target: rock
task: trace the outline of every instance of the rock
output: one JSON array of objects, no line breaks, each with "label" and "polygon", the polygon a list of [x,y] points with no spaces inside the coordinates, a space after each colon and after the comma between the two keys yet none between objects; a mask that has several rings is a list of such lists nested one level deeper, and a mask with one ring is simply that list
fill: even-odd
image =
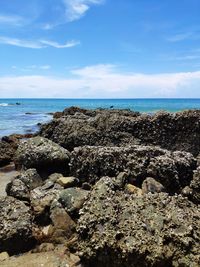
[{"label": "rock", "polygon": [[12,145],[4,141],[0,141],[0,167],[6,166],[7,165],[12,161],[14,153],[15,153],[15,151],[12,146]]},{"label": "rock", "polygon": [[[158,145],[163,148],[175,151],[178,150],[190,152],[195,156],[199,155],[200,147],[200,111],[196,110],[184,111],[176,113],[159,112],[155,114],[141,114],[127,110],[107,110],[103,109],[91,110],[85,110],[74,107],[67,109],[52,121],[42,126],[40,133],[41,135],[50,139],[71,151],[76,147],[85,145],[96,146],[119,146],[139,144],[150,145]],[[82,115],[77,116],[77,113]]]},{"label": "rock", "polygon": [[59,178],[63,177],[63,175],[59,173],[55,173],[51,174],[48,178],[49,180],[55,183]]},{"label": "rock", "polygon": [[17,176],[7,185],[6,190],[7,194],[21,200],[30,200],[30,191],[42,185],[43,181],[42,179],[37,172],[36,169],[29,169],[21,173]]},{"label": "rock", "polygon": [[130,194],[134,194],[138,196],[142,196],[143,193],[141,189],[133,185],[129,184],[127,184],[125,188],[125,191]]},{"label": "rock", "polygon": [[38,187],[30,192],[30,204],[33,210],[35,216],[38,217],[39,215],[39,220],[40,222],[44,220],[45,222],[46,220],[48,224],[50,218],[49,211],[51,204],[54,199],[57,199],[60,193],[63,188],[60,186],[56,184],[52,184],[51,187],[48,187],[46,183],[44,186]]},{"label": "rock", "polygon": [[68,213],[73,215],[73,214],[77,215],[79,210],[82,208],[83,204],[87,197],[89,193],[88,191],[78,188],[70,188],[62,190],[59,196],[58,200],[66,210]]},{"label": "rock", "polygon": [[71,155],[71,160],[70,164],[71,168],[71,174],[79,179],[81,183],[87,182],[94,185],[101,177],[105,176],[114,177],[118,176],[122,172],[127,173],[127,178],[128,182],[140,188],[146,177],[153,177],[166,188],[166,191],[172,194],[176,192],[179,193],[185,186],[189,185],[193,175],[193,171],[196,167],[196,161],[191,154],[184,152],[171,152],[167,150],[160,149],[160,147],[135,145],[136,146],[116,147],[103,147],[87,146],[75,148]]},{"label": "rock", "polygon": [[92,187],[91,186],[89,183],[86,182],[82,184],[82,189],[90,191]]},{"label": "rock", "polygon": [[190,186],[186,186],[182,191],[182,193],[183,195],[188,197],[189,199],[190,200],[197,204],[200,204],[200,168],[199,166],[195,172],[194,170],[194,175],[192,180],[190,184]]},{"label": "rock", "polygon": [[70,255],[62,253],[62,255],[60,251],[51,251],[47,252],[37,253],[32,253],[21,255],[17,257],[12,257],[9,259],[1,263],[1,267],[29,267],[80,267],[84,267],[79,263],[78,263],[76,258],[72,258]]},{"label": "rock", "polygon": [[129,111],[121,110],[94,110],[85,110],[73,107],[64,111],[61,117],[55,119],[51,122],[41,127],[40,135],[49,139],[59,144],[69,150],[72,151],[74,147],[86,145],[118,145],[129,143],[137,143],[136,138],[132,138],[131,133],[125,132],[121,126],[124,120],[130,120],[129,117],[134,117],[138,115],[138,113]]},{"label": "rock", "polygon": [[149,177],[147,178],[146,178],[142,184],[142,189],[143,193],[147,194],[147,193],[151,192],[149,193],[158,193],[165,192],[165,190],[162,184],[156,181],[154,178]]},{"label": "rock", "polygon": [[50,217],[52,221],[53,227],[53,232],[50,241],[56,243],[64,244],[72,235],[75,231],[75,223],[68,214],[62,206],[57,200],[54,200],[51,206],[50,213]]},{"label": "rock", "polygon": [[97,182],[80,212],[80,217],[78,221],[77,230],[79,237],[74,247],[77,251],[86,266],[105,267],[111,267],[160,266],[176,266],[195,267],[199,265],[200,259],[199,251],[200,249],[200,211],[197,206],[180,195],[170,196],[166,193],[154,194],[145,194],[140,197],[134,194],[127,195],[122,191],[115,191],[115,186],[112,178],[105,177]]},{"label": "rock", "polygon": [[19,179],[15,179],[9,183],[6,188],[6,192],[8,196],[11,196],[17,199],[24,201],[29,200],[30,196],[29,195],[30,193],[26,185]]},{"label": "rock", "polygon": [[70,155],[68,151],[60,146],[45,138],[39,137],[34,137],[20,143],[15,155],[15,164],[17,169],[23,168],[24,169],[34,168],[43,176],[47,176],[50,174],[57,172],[64,174],[68,174],[69,167],[68,166]]},{"label": "rock", "polygon": [[196,203],[200,204],[200,166],[194,173],[193,180],[191,182],[190,187],[192,190],[192,200]]},{"label": "rock", "polygon": [[35,243],[32,234],[32,221],[30,209],[22,202],[11,197],[0,198],[0,219],[1,217],[0,224],[0,252],[6,251],[11,255],[17,253],[21,253],[30,249]]},{"label": "rock", "polygon": [[57,183],[64,187],[65,188],[67,188],[72,187],[77,185],[79,181],[77,178],[73,177],[60,177],[59,179],[58,177]]},{"label": "rock", "polygon": [[4,252],[0,253],[0,262],[4,261],[10,258],[9,257],[9,256],[7,252]]},{"label": "rock", "polygon": [[128,177],[128,173],[124,172],[120,172],[122,173],[119,173],[115,180],[115,182],[114,182],[116,187],[119,189],[123,189],[125,184],[127,181]]},{"label": "rock", "polygon": [[45,252],[54,251],[55,249],[55,245],[51,243],[45,243],[45,242],[41,244],[32,250],[34,254],[35,253]]}]

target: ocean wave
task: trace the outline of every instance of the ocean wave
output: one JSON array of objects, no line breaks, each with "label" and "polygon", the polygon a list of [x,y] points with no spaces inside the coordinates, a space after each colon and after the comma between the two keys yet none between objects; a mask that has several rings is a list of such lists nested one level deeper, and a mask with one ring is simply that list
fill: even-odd
[{"label": "ocean wave", "polygon": [[18,102],[15,103],[0,103],[0,106],[6,107],[9,106],[17,106],[22,104]]},{"label": "ocean wave", "polygon": [[0,106],[9,106],[9,104],[7,103],[0,103]]}]

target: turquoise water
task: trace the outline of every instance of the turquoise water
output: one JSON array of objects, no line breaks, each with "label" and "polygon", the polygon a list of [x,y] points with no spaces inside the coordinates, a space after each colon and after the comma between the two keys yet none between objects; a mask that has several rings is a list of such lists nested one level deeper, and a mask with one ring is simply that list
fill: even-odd
[{"label": "turquoise water", "polygon": [[[47,113],[58,111],[62,111],[64,108],[72,106],[78,106],[84,108],[92,109],[99,108],[109,108],[112,106],[119,109],[129,109],[142,112],[154,112],[160,110],[164,110],[174,112],[183,110],[188,109],[200,109],[200,99],[91,99],[24,99],[0,99],[0,136],[8,135],[14,133],[25,133],[37,130],[37,123],[49,121],[52,117]],[[20,103],[20,105],[16,105],[16,103]],[[32,114],[25,114],[30,113]]]}]

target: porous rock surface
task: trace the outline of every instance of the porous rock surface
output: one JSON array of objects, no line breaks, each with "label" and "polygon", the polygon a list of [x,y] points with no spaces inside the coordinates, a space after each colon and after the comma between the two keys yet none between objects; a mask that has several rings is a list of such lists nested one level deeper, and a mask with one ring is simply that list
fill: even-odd
[{"label": "porous rock surface", "polygon": [[200,150],[200,110],[192,110],[175,113],[159,112],[153,115],[151,114],[142,114],[128,110],[106,110],[102,109],[91,111],[73,107],[67,109],[62,113],[55,117],[53,121],[42,126],[41,128],[40,135],[48,138],[66,148],[70,150],[78,146],[88,145],[123,146],[129,144],[150,144],[157,145],[170,150],[179,150],[189,152],[197,156]]},{"label": "porous rock surface", "polygon": [[30,191],[42,185],[43,181],[39,174],[37,173],[36,169],[29,169],[21,173],[17,176],[7,185],[6,190],[8,196],[12,196],[18,199],[23,200],[30,200]]},{"label": "porous rock surface", "polygon": [[64,174],[68,174],[68,166],[70,154],[67,150],[61,147],[57,144],[47,139],[38,136],[21,142],[16,152],[14,161],[17,169],[23,168],[24,169],[34,168],[43,175],[52,174],[50,173],[59,172]]},{"label": "porous rock surface", "polygon": [[81,216],[78,222],[77,232],[79,233],[79,238],[76,244],[78,251],[87,267],[109,267],[119,267],[154,266],[158,267],[171,266],[177,267],[182,266],[195,267],[199,266],[200,260],[200,209],[180,195],[173,196],[169,197],[166,193],[154,194],[146,194],[142,196],[138,196],[133,194],[129,195],[122,191],[115,191],[113,180],[109,177],[105,177],[96,183],[89,198],[85,203],[83,208],[80,212]]},{"label": "porous rock surface", "polygon": [[2,167],[9,164],[12,161],[14,153],[15,153],[15,151],[12,146],[8,143],[4,141],[0,141],[0,167]]},{"label": "porous rock surface", "polygon": [[0,219],[1,217],[0,224],[0,252],[5,251],[10,254],[14,254],[19,253],[26,251],[31,248],[34,243],[34,240],[32,236],[32,220],[29,207],[28,207],[22,202],[12,197],[2,197],[0,200]]},{"label": "porous rock surface", "polygon": [[116,147],[103,147],[87,146],[75,148],[72,153],[70,165],[72,174],[83,182],[88,182],[93,184],[103,176],[115,177],[121,172],[127,171],[128,175],[127,179],[133,184],[141,186],[146,177],[152,177],[163,185],[168,192],[172,193],[180,191],[184,186],[189,185],[193,175],[193,171],[196,167],[196,161],[190,153],[184,152],[172,152],[153,146],[148,146],[134,145],[136,146]]}]

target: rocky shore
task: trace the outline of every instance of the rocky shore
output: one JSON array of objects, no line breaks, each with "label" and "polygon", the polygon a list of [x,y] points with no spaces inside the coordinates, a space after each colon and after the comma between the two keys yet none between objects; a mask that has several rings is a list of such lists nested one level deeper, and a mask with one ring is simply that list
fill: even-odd
[{"label": "rocky shore", "polygon": [[[200,267],[200,110],[193,110],[176,113],[159,112],[153,115],[142,114],[128,110],[87,110],[76,107],[66,108],[63,112],[56,112],[52,121],[43,125],[37,134],[24,136],[20,135],[14,135],[2,138],[0,142],[0,167],[15,163],[16,174],[6,186],[6,195],[0,196],[0,266],[7,267],[36,267],[40,266],[49,267],[73,266],[86,267],[141,267],[145,266],[166,267]],[[0,174],[0,184],[5,184],[4,173]]]}]

